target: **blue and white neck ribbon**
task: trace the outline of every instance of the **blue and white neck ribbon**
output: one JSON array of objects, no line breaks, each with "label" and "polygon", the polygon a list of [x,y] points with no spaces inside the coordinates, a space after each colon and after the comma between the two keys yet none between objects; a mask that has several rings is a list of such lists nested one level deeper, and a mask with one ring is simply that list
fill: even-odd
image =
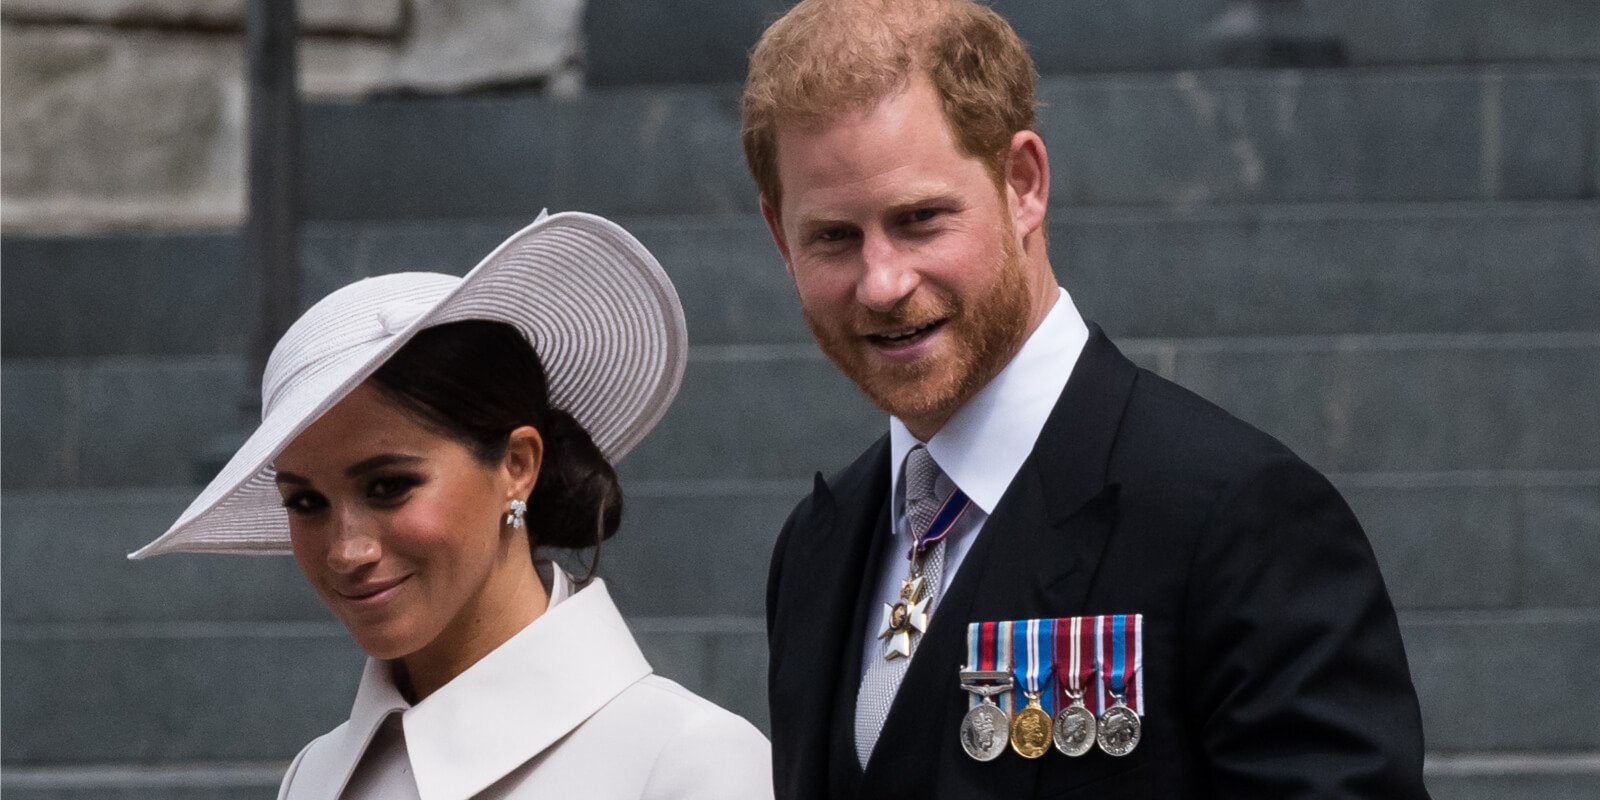
[{"label": "blue and white neck ribbon", "polygon": [[1012,628],[1014,674],[1019,690],[1013,693],[1012,712],[1019,711],[1027,705],[1029,698],[1023,694],[1038,696],[1040,705],[1048,715],[1054,716],[1056,703],[1053,692],[1045,691],[1053,672],[1053,659],[1056,624],[1052,619],[1017,620],[1006,624]]},{"label": "blue and white neck ribbon", "polygon": [[919,539],[912,532],[913,540],[912,548],[907,553],[907,559],[912,559],[945,538],[971,506],[973,502],[957,487],[941,506],[927,531]]}]

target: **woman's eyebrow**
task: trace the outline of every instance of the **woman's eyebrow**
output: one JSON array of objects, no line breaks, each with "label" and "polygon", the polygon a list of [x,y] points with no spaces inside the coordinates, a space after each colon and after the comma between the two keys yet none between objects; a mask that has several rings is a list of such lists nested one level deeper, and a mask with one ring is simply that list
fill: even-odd
[{"label": "woman's eyebrow", "polygon": [[344,470],[347,477],[355,477],[365,473],[386,467],[405,464],[414,464],[424,460],[421,456],[393,453],[389,454],[382,454],[365,459]]},{"label": "woman's eyebrow", "polygon": [[281,484],[310,485],[311,482],[306,478],[293,473],[279,471],[275,471],[274,479],[276,483]]}]

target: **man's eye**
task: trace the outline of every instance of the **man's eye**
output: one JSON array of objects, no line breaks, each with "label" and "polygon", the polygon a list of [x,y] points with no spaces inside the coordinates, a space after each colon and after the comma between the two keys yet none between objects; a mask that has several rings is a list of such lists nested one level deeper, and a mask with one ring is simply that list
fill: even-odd
[{"label": "man's eye", "polygon": [[917,222],[926,222],[931,220],[938,216],[939,212],[937,209],[927,208],[922,209],[918,209],[912,212],[911,217],[912,221]]},{"label": "man's eye", "polygon": [[817,240],[825,242],[835,242],[842,241],[848,237],[850,232],[846,229],[842,228],[830,228],[820,231],[817,235]]},{"label": "man's eye", "polygon": [[303,515],[312,514],[327,508],[327,499],[318,493],[310,491],[299,491],[285,497],[282,504],[292,514]]}]

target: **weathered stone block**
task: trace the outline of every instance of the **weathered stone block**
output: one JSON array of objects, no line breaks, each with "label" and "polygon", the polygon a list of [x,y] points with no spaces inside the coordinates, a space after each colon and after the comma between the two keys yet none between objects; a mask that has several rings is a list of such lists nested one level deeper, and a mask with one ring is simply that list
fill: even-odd
[{"label": "weathered stone block", "polygon": [[1522,497],[1523,543],[1519,561],[1522,605],[1536,608],[1565,607],[1600,608],[1600,543],[1600,487],[1547,488],[1528,490]]},{"label": "weathered stone block", "polygon": [[681,391],[671,410],[647,439],[618,466],[625,479],[806,479],[819,469],[830,473],[850,463],[862,448],[887,431],[886,420],[822,356],[806,353],[796,356],[716,359],[691,357]]},{"label": "weathered stone block", "polygon": [[1517,574],[1507,567],[1515,561],[1518,544],[1517,491],[1514,487],[1412,487],[1398,488],[1365,486],[1343,490],[1344,495],[1362,523],[1375,552],[1392,600],[1401,609],[1505,608],[1516,604]]},{"label": "weathered stone block", "polygon": [[576,69],[583,50],[580,20],[584,0],[499,0],[465,3],[448,0],[410,0],[409,30],[397,55],[393,80],[396,86],[427,91],[449,91],[496,85],[541,85],[555,77],[560,89],[574,90],[582,84]]},{"label": "weathered stone block", "polygon": [[[1249,201],[1442,200],[1490,199],[1503,195],[1501,169],[1534,162],[1541,168],[1518,178],[1515,197],[1582,198],[1569,175],[1582,172],[1583,138],[1558,132],[1584,126],[1585,104],[1544,104],[1523,95],[1549,95],[1539,85],[1495,71],[1349,73],[1316,71],[1181,73],[1174,76],[1112,76],[1042,83],[1040,127],[1049,141],[1063,143],[1052,150],[1054,201],[1077,205],[1148,203],[1196,204]],[[1486,106],[1494,119],[1516,111],[1515,131],[1555,131],[1552,135],[1514,137],[1497,125],[1485,128]],[[1563,73],[1578,84],[1595,79],[1590,71]]]},{"label": "weathered stone block", "polygon": [[625,510],[623,526],[614,540],[603,545],[600,567],[621,610],[632,616],[759,616],[764,608],[766,575],[777,533],[796,502],[810,490],[809,484],[801,480],[762,485],[698,486],[633,488],[624,482]]},{"label": "weathered stone block", "polygon": [[[8,0],[5,10],[6,19],[37,23],[67,23],[111,25],[126,27],[191,27],[205,29],[242,26],[244,22],[245,0]],[[375,36],[394,36],[400,32],[406,11],[405,0],[302,0],[297,5],[300,31]]]},{"label": "weathered stone block", "polygon": [[288,760],[308,741],[346,718],[363,658],[342,630],[330,626],[326,633],[276,632],[247,626],[194,635],[64,634],[15,635],[16,626],[7,625],[4,644],[7,655],[3,697],[8,719],[2,735],[4,761],[40,764],[86,762],[246,760]]},{"label": "weathered stone block", "polygon": [[1600,466],[1600,406],[1591,401],[1600,394],[1600,344],[1580,337],[1580,341],[1485,346],[1430,345],[1277,347],[1265,342],[1261,347],[1177,349],[1177,381],[1280,438],[1318,468],[1338,472],[1431,470],[1592,469]]},{"label": "weathered stone block", "polygon": [[1420,697],[1427,745],[1431,751],[1586,751],[1600,746],[1600,695],[1592,690],[1592,664],[1600,654],[1600,617],[1588,612],[1542,618],[1534,614],[1402,615],[1402,626],[1411,672]]},{"label": "weathered stone block", "polygon": [[1591,769],[1552,767],[1550,772],[1539,772],[1536,759],[1532,768],[1517,765],[1514,772],[1508,764],[1506,772],[1501,774],[1429,775],[1426,782],[1433,800],[1504,800],[1511,797],[1520,800],[1600,800],[1600,783]]},{"label": "weathered stone block", "polygon": [[0,484],[7,492],[35,488],[75,484],[80,473],[81,431],[78,422],[82,399],[82,375],[77,369],[64,369],[41,363],[20,363],[12,361],[0,367],[0,391],[6,410],[0,445]]},{"label": "weathered stone block", "polygon": [[5,536],[0,539],[4,623],[54,623],[307,621],[326,622],[333,620],[290,557],[226,557],[180,554],[132,563],[125,556],[165,531],[197,493],[195,489],[84,491],[39,494],[7,493],[3,509]]},{"label": "weathered stone block", "polygon": [[1430,64],[1523,61],[1582,61],[1600,58],[1600,23],[1589,0],[1521,0],[1512,4],[1495,0],[1411,0],[1399,3],[1382,0],[1307,0],[1304,4],[1310,13],[1341,34],[1354,64],[1412,63]]},{"label": "weathered stone block", "polygon": [[198,357],[190,359],[161,359],[131,358],[86,369],[84,379],[82,417],[77,421],[82,450],[80,454],[83,485],[101,487],[180,485],[192,482],[198,459],[216,436],[242,427],[240,405],[246,388],[239,359]]},{"label": "weathered stone block", "polygon": [[51,226],[71,220],[90,221],[157,213],[158,206],[181,218],[216,223],[239,219],[243,163],[242,95],[239,90],[237,45],[225,39],[155,34],[115,34],[87,29],[25,28],[0,28],[3,41],[4,157],[5,225]]}]

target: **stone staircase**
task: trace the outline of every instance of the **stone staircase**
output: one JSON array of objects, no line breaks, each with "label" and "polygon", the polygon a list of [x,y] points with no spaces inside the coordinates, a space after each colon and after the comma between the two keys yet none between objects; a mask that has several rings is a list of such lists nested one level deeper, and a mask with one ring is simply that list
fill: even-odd
[{"label": "stone staircase", "polygon": [[[1437,798],[1600,798],[1600,582],[1600,221],[1600,23],[1583,0],[1307,3],[1349,38],[1355,68],[1330,71],[1173,71],[1198,62],[1192,36],[1219,4],[1014,2],[997,2],[1038,51],[1053,173],[1052,250],[1062,283],[1133,357],[1274,433],[1335,479],[1367,526],[1400,613],[1428,733],[1430,783]],[[306,116],[308,222],[301,245],[308,301],[359,276],[408,269],[461,272],[542,208],[591,210],[617,218],[652,249],[679,286],[693,347],[682,393],[660,428],[621,465],[629,512],[601,567],[657,669],[764,725],[763,585],[771,541],[813,471],[837,468],[883,430],[884,421],[815,350],[756,208],[737,144],[737,58],[778,3],[689,0],[643,11],[618,1],[589,4],[592,91],[572,101],[520,95],[383,99],[309,106]],[[344,718],[361,658],[286,559],[174,556],[133,564],[122,555],[162,531],[196,491],[195,457],[233,421],[246,327],[238,234],[228,231],[4,238],[0,570],[6,656],[2,791],[22,799],[270,798],[283,765],[306,740]],[[715,18],[721,48],[694,39],[693,20]]]}]

